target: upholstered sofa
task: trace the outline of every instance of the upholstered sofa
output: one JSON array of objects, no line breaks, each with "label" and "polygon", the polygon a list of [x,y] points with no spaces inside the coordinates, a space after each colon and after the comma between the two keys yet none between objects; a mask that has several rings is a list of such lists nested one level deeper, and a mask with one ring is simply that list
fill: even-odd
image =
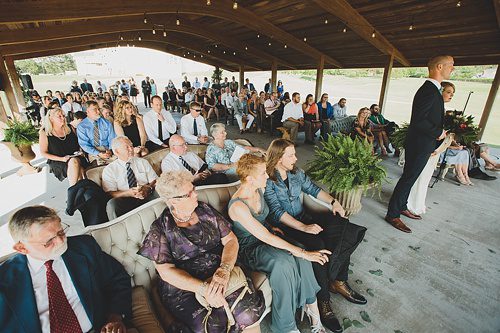
[{"label": "upholstered sofa", "polygon": [[348,116],[341,119],[333,120],[331,120],[331,125],[332,133],[336,134],[338,133],[347,134],[352,133],[354,120],[356,119],[356,116]]},{"label": "upholstered sofa", "polygon": [[[149,154],[144,157],[151,165],[156,173],[159,175],[161,174],[161,163],[165,156],[170,152],[170,148],[164,148]],[[87,178],[91,180],[100,186],[102,185],[102,175],[105,165],[101,165],[103,166],[98,166],[87,169],[85,173]],[[189,145],[187,150],[197,154],[201,158],[205,161],[205,156],[207,145]],[[235,139],[234,141],[239,144],[245,146],[254,146],[249,140],[243,139]]]}]

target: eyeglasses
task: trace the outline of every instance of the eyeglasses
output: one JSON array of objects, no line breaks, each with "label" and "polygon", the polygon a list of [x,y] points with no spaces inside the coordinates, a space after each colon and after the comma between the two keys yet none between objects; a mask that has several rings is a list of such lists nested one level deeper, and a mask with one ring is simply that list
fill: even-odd
[{"label": "eyeglasses", "polygon": [[201,109],[190,109],[193,111],[197,112],[201,112]]},{"label": "eyeglasses", "polygon": [[182,146],[186,146],[187,148],[188,144],[188,143],[185,142],[181,144],[170,145],[173,146],[180,146],[178,147]]},{"label": "eyeglasses", "polygon": [[191,191],[184,195],[183,195],[172,197],[172,199],[183,199],[190,198],[193,194],[194,192],[195,194],[195,189],[194,187]]},{"label": "eyeglasses", "polygon": [[45,242],[37,242],[25,241],[26,243],[39,244],[43,245],[44,248],[48,248],[52,246],[55,239],[60,238],[62,238],[66,236],[66,233],[70,226],[66,224],[62,223],[63,228],[56,233],[57,234]]}]

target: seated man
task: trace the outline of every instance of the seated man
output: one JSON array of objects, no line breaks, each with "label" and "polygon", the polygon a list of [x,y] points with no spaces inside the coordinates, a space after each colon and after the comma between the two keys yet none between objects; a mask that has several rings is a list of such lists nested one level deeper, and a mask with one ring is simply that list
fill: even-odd
[{"label": "seated man", "polygon": [[77,134],[79,144],[85,152],[89,154],[88,158],[91,163],[96,161],[98,165],[108,164],[109,163],[116,159],[110,150],[111,142],[116,135],[112,123],[102,117],[99,111],[97,103],[94,101],[88,101],[86,104],[86,111],[87,117],[77,126]]},{"label": "seated man", "polygon": [[298,133],[300,126],[304,126],[304,122],[302,106],[300,102],[300,95],[297,91],[292,94],[292,101],[285,105],[282,118],[283,127],[290,129],[290,140],[295,143]]},{"label": "seated man", "polygon": [[43,206],[33,206],[20,209],[9,220],[9,231],[15,242],[14,249],[18,253],[0,265],[0,332],[101,332],[127,332],[123,320],[132,315],[132,293],[130,277],[120,263],[103,251],[91,236],[86,235],[66,237],[67,225],[62,224],[60,218],[53,209]]},{"label": "seated man", "polygon": [[188,151],[188,146],[182,136],[178,135],[173,135],[170,140],[170,153],[162,160],[161,167],[162,172],[182,170],[186,170],[190,172],[194,175],[193,185],[197,186],[219,184],[224,184],[229,182],[229,181],[226,175],[222,173],[213,173],[209,170],[207,165],[197,154]]},{"label": "seated man", "polygon": [[333,107],[333,119],[336,120],[341,119],[347,117],[347,111],[346,100],[345,98],[341,98],[338,103],[334,104]]},{"label": "seated man", "polygon": [[160,96],[156,95],[151,98],[152,110],[148,112],[144,115],[143,120],[148,140],[146,143],[146,148],[151,152],[168,147],[168,142],[171,134],[175,133],[177,129],[176,123],[170,112],[162,108],[162,100]]},{"label": "seated man", "polygon": [[104,191],[111,195],[112,199],[108,201],[106,209],[109,220],[116,218],[136,208],[145,203],[158,197],[154,189],[156,183],[157,175],[147,160],[138,157],[134,157],[134,149],[131,141],[125,136],[119,136],[114,139],[112,143],[112,148],[117,158],[116,160],[105,167],[102,176],[102,186]]},{"label": "seated man", "polygon": [[[234,115],[237,121],[240,131],[240,135],[251,130],[253,122],[255,118],[253,115],[248,112],[247,102],[245,99],[245,95],[242,91],[238,96],[238,99],[235,100],[233,105],[234,111]],[[245,122],[246,120],[246,124],[244,124]]]},{"label": "seated man", "polygon": [[207,130],[204,118],[200,116],[201,112],[201,105],[197,102],[191,102],[189,105],[190,113],[185,115],[181,118],[180,127],[180,131],[181,135],[188,144],[208,144],[208,130]]},{"label": "seated man", "polygon": [[280,102],[277,96],[277,92],[274,92],[270,94],[270,98],[265,101],[264,104],[265,111],[267,115],[270,115],[274,113],[280,106]]}]

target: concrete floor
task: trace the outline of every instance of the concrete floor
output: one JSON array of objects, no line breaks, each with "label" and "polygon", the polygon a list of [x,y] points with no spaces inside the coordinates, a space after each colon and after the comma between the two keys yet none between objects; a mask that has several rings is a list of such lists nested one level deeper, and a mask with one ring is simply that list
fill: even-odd
[{"label": "concrete floor", "polygon": [[[362,306],[349,303],[338,295],[332,295],[332,305],[340,320],[346,318],[365,327],[350,326],[346,332],[403,332],[407,333],[434,332],[500,332],[500,219],[496,210],[500,202],[500,180],[486,181],[474,180],[475,186],[471,187],[459,186],[451,179],[438,183],[433,189],[429,189],[427,198],[428,212],[421,221],[407,221],[414,233],[405,234],[393,228],[383,220],[390,194],[402,171],[396,164],[396,158],[391,157],[382,161],[388,172],[388,183],[383,186],[380,196],[364,197],[362,212],[350,218],[352,222],[368,227],[365,239],[352,256],[350,280],[350,285],[368,298],[368,305]],[[9,251],[11,241],[5,224],[10,214],[21,206],[43,203],[59,210],[63,221],[71,225],[72,233],[79,233],[82,229],[79,213],[71,217],[64,215],[67,181],[60,183],[44,168],[41,173],[20,178],[11,172],[7,165],[9,156],[7,151],[0,149],[1,170],[0,189],[2,204],[0,208],[0,256]],[[313,156],[312,146],[301,145],[297,149],[298,163],[301,167]],[[272,139],[268,134],[251,134],[243,135],[259,147],[267,147]],[[234,126],[228,126],[229,138],[241,137]],[[262,332],[269,332],[270,315],[262,323]],[[310,331],[306,320],[298,326],[305,333]],[[367,322],[360,317],[363,310],[367,313],[371,321]],[[499,149],[493,151],[493,155],[500,156]],[[299,142],[304,139],[301,133]]]}]

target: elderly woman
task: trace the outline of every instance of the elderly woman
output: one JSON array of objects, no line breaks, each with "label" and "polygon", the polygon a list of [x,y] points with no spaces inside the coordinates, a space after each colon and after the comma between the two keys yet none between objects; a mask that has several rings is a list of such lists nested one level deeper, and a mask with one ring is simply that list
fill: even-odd
[{"label": "elderly woman", "polygon": [[232,162],[231,158],[236,148],[239,147],[251,152],[259,152],[265,155],[265,150],[255,147],[237,145],[233,140],[226,139],[227,135],[224,124],[220,123],[215,123],[210,128],[210,132],[214,140],[208,145],[206,153],[206,161],[210,170],[217,172],[222,172],[229,176],[236,176],[236,161]]},{"label": "elderly woman", "polygon": [[142,118],[138,113],[136,109],[132,103],[128,101],[121,101],[118,106],[115,112],[114,126],[115,132],[118,136],[124,135],[128,137],[132,143],[134,148],[134,156],[141,157],[147,155],[149,151],[145,146],[147,140],[147,136]]},{"label": "elderly woman", "polygon": [[[295,319],[296,308],[304,307],[312,321],[312,328],[315,333],[324,331],[320,318],[316,300],[316,294],[320,288],[317,282],[310,262],[316,262],[322,265],[328,261],[328,255],[332,253],[327,250],[313,251],[307,251],[286,241],[278,236],[266,221],[269,210],[263,195],[268,177],[266,170],[266,161],[263,157],[250,154],[246,154],[238,161],[237,172],[242,184],[232,197],[229,206],[229,215],[233,221],[234,231],[240,243],[239,258],[244,265],[253,270],[264,272],[268,276],[273,293],[272,312],[272,332],[292,332],[297,330]],[[336,318],[334,324],[326,325],[335,330],[334,325],[339,330],[340,326]]]},{"label": "elderly woman", "polygon": [[51,172],[62,182],[67,176],[70,186],[76,184],[79,180],[83,179],[84,169],[88,164],[81,151],[76,134],[67,125],[63,110],[59,108],[49,109],[45,119],[44,124],[39,133],[39,142],[41,155],[46,158]]},{"label": "elderly woman", "polygon": [[[156,185],[157,192],[166,203],[167,207],[160,217],[153,223],[138,253],[155,262],[155,266],[160,276],[159,292],[163,305],[178,319],[186,325],[194,332],[205,332],[205,324],[209,332],[227,332],[227,317],[223,306],[232,305],[241,293],[241,289],[224,298],[224,292],[228,284],[231,271],[235,265],[239,247],[237,239],[231,229],[230,224],[223,216],[210,206],[197,200],[197,194],[192,183],[193,176],[187,171],[163,172]],[[248,332],[260,332],[258,322],[265,309],[264,299],[261,293],[255,291],[252,282],[247,278],[251,293],[246,293],[236,306],[232,312],[236,322],[232,328],[232,332],[239,332],[254,325]],[[202,295],[212,308],[211,314],[197,301],[195,294]],[[210,283],[205,281],[211,277]]]}]

